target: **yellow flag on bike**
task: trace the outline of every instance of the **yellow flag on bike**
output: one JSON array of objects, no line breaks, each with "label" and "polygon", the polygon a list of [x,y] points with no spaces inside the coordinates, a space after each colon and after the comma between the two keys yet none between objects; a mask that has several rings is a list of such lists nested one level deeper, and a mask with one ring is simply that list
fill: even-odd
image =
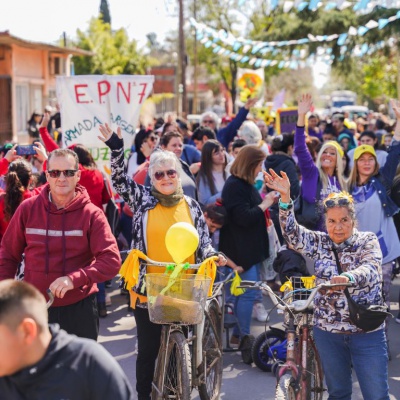
[{"label": "yellow flag on bike", "polygon": [[246,290],[242,288],[238,288],[238,285],[239,287],[242,280],[237,272],[238,271],[235,271],[235,275],[233,279],[230,287],[230,291],[232,295],[237,296],[242,295],[245,291]]}]

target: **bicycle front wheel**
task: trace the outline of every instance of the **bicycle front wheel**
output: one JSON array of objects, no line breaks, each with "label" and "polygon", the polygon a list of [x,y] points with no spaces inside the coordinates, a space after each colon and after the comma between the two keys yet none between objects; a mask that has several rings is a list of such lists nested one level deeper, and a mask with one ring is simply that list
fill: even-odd
[{"label": "bicycle front wheel", "polygon": [[170,334],[168,343],[167,352],[165,356],[166,364],[165,371],[163,376],[158,376],[157,381],[157,387],[159,388],[163,387],[161,399],[165,400],[169,399],[182,400],[190,400],[191,392],[191,361],[189,347],[185,337],[181,332],[175,331]]},{"label": "bicycle front wheel", "polygon": [[322,400],[323,396],[324,389],[323,382],[323,375],[322,368],[318,353],[314,342],[312,338],[310,337],[307,344],[307,354],[306,387],[306,398],[312,400]]},{"label": "bicycle front wheel", "polygon": [[219,399],[220,392],[222,381],[223,366],[222,349],[222,321],[218,306],[213,302],[209,306],[208,314],[205,319],[202,344],[204,357],[203,363],[199,366],[199,372],[200,374],[204,373],[204,368],[206,368],[206,376],[201,379],[202,382],[198,389],[201,400],[215,400]]},{"label": "bicycle front wheel", "polygon": [[275,396],[275,400],[296,400],[296,395],[293,384],[293,378],[291,374],[290,373],[286,373],[281,376],[281,377],[277,383]]},{"label": "bicycle front wheel", "polygon": [[266,372],[271,372],[272,367],[274,363],[278,360],[285,361],[286,357],[286,349],[284,345],[286,338],[285,332],[276,330],[268,330],[257,337],[253,345],[252,350],[252,356],[253,360],[257,367]]}]

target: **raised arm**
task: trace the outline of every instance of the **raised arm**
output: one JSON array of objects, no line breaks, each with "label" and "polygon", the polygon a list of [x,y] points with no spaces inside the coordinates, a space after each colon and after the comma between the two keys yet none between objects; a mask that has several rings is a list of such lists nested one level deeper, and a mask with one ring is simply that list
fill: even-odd
[{"label": "raised arm", "polygon": [[97,137],[111,149],[111,177],[113,186],[119,195],[120,195],[133,211],[141,204],[143,197],[144,187],[138,184],[128,177],[125,171],[124,156],[124,144],[120,127],[115,134],[107,124],[104,125],[100,125],[99,129],[101,134],[102,135]]},{"label": "raised arm", "polygon": [[44,144],[47,151],[50,152],[54,150],[59,148],[59,147],[49,133],[47,128],[50,118],[50,117],[48,113],[44,113],[39,130],[39,132]]}]

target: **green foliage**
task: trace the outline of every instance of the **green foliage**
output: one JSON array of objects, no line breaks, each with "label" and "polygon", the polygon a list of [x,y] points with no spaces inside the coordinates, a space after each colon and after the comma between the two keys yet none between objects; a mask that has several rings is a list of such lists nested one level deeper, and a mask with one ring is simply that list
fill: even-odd
[{"label": "green foliage", "polygon": [[100,14],[99,18],[105,23],[107,23],[111,25],[111,17],[107,0],[101,0],[100,7]]},{"label": "green foliage", "polygon": [[93,52],[95,54],[90,57],[85,56],[73,57],[76,75],[89,74],[108,74],[112,75],[121,74],[144,74],[148,65],[148,59],[138,50],[136,41],[130,41],[126,31],[122,28],[112,32],[110,25],[97,18],[92,18],[87,32],[77,31],[78,41],[74,44],[79,48]]}]

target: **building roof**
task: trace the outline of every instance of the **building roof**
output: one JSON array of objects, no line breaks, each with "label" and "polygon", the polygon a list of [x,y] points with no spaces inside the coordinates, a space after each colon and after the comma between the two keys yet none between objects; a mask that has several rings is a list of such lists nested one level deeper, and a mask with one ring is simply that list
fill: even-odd
[{"label": "building roof", "polygon": [[51,52],[56,53],[70,54],[78,56],[93,56],[95,53],[88,51],[82,49],[69,47],[62,47],[46,43],[39,42],[35,42],[19,38],[10,34],[9,31],[4,31],[0,33],[0,45],[16,45],[22,47],[33,49],[43,50],[47,50]]}]

